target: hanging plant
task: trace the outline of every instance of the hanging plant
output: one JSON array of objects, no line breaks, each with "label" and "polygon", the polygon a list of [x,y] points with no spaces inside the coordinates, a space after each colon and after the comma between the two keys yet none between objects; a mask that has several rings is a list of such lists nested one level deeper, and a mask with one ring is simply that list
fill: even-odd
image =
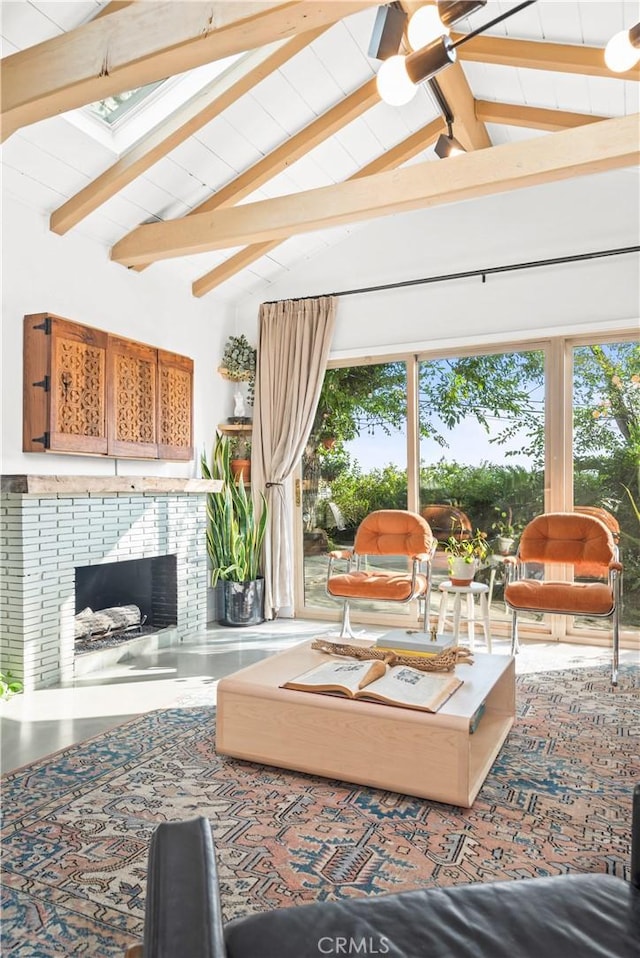
[{"label": "hanging plant", "polygon": [[251,346],[244,335],[239,336],[230,336],[225,347],[221,364],[218,368],[219,373],[229,380],[238,382],[243,381],[248,383],[247,397],[249,404],[253,405],[254,395],[256,363],[257,350]]}]

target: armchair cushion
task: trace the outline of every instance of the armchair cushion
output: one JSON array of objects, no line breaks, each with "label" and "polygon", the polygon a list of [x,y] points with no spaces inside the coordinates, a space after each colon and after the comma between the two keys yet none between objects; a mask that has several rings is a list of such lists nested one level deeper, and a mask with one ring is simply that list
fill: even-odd
[{"label": "armchair cushion", "polygon": [[505,599],[512,608],[527,610],[553,611],[568,614],[590,614],[606,616],[612,612],[614,605],[612,589],[605,583],[571,583],[556,581],[525,580],[509,583],[505,590]]},{"label": "armchair cushion", "polygon": [[[411,596],[412,577],[411,573],[391,573],[386,571],[368,570],[331,576],[326,586],[331,595],[342,598],[355,598],[369,600],[381,599],[388,600],[405,601]],[[416,594],[421,594],[427,591],[427,578],[419,573],[416,577]]]}]

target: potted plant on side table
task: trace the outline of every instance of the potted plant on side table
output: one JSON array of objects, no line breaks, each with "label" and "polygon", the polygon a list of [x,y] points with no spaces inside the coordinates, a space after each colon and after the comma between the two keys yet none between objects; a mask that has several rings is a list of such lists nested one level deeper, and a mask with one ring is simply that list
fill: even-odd
[{"label": "potted plant on side table", "polygon": [[222,492],[209,494],[207,498],[207,548],[212,567],[212,585],[216,586],[219,581],[222,608],[217,620],[227,626],[246,626],[258,624],[264,620],[264,580],[259,574],[259,560],[267,522],[267,508],[264,496],[260,495],[262,507],[260,517],[256,516],[252,498],[247,493],[242,475],[237,482],[231,470],[231,450],[229,437],[217,433],[210,467],[203,453],[201,461],[203,477],[223,480]]},{"label": "potted plant on side table", "polygon": [[441,543],[448,559],[449,572],[452,585],[457,586],[467,586],[473,579],[480,563],[488,557],[490,551],[487,541],[487,534],[477,529],[470,538],[460,539],[453,535],[449,536],[445,541]]}]

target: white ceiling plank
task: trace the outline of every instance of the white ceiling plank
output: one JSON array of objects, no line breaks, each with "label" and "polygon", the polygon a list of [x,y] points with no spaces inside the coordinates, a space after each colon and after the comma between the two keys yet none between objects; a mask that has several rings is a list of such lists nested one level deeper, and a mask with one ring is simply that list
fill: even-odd
[{"label": "white ceiling plank", "polygon": [[[202,183],[199,178],[172,161],[167,158],[154,165],[145,175],[148,180],[164,191],[187,205],[191,209],[199,202],[210,193],[209,187]],[[132,195],[135,195],[135,184],[132,184],[134,188]]]},{"label": "white ceiling plank", "polygon": [[578,3],[564,1],[559,3],[551,3],[547,2],[533,4],[538,10],[545,38],[551,39],[555,42],[568,43],[585,42],[582,33],[582,26]]},{"label": "white ceiling plank", "polygon": [[12,2],[8,3],[2,3],[0,27],[3,37],[19,50],[29,47],[62,34],[63,30],[30,3],[24,2]]},{"label": "white ceiling plank", "polygon": [[370,62],[364,55],[357,45],[352,35],[346,28],[344,24],[340,23],[335,25],[330,32],[326,33],[314,42],[313,48],[320,61],[341,88],[344,95],[351,92],[371,77],[374,73]]},{"label": "white ceiling plank", "polygon": [[183,209],[181,215],[187,215],[189,208],[187,204],[171,193],[151,180],[148,176],[141,176],[134,184],[130,184],[122,189],[118,195],[124,199],[143,208],[148,216],[156,216],[161,219],[167,218],[162,213],[173,206],[177,205]]},{"label": "white ceiling plank", "polygon": [[366,113],[363,118],[365,123],[373,133],[386,151],[408,135],[411,130],[405,122],[401,112],[386,104],[381,102]]},{"label": "white ceiling plank", "polygon": [[592,108],[589,93],[588,77],[572,74],[557,74],[555,80],[558,107],[563,110],[570,109],[574,112],[583,113],[592,113]]},{"label": "white ceiling plank", "polygon": [[383,146],[362,117],[355,120],[336,134],[336,138],[354,159],[359,167],[364,166],[383,152]]},{"label": "white ceiling plank", "polygon": [[614,79],[588,77],[587,82],[590,103],[592,112],[597,115],[604,115],[613,116],[622,115],[626,112],[625,105],[625,85],[636,89],[634,93],[638,93],[638,84],[632,84]]},{"label": "white ceiling plank", "polygon": [[263,154],[240,133],[226,118],[230,111],[225,111],[225,116],[217,118],[199,132],[198,139],[214,152],[228,165],[239,173],[248,168],[258,161]]},{"label": "white ceiling plank", "polygon": [[276,71],[253,88],[252,95],[265,111],[271,115],[286,131],[288,135],[293,135],[313,120],[316,115],[287,79],[281,71]]},{"label": "white ceiling plank", "polygon": [[208,187],[214,192],[234,178],[238,171],[234,169],[194,135],[170,153],[167,158],[195,177]]},{"label": "white ceiling plank", "polygon": [[617,32],[623,29],[625,25],[624,3],[595,0],[591,2],[583,2],[579,4],[579,13],[581,25],[581,31],[584,42],[588,45],[604,47],[610,38]]},{"label": "white ceiling plank", "polygon": [[52,2],[48,0],[30,0],[31,4],[56,26],[65,32],[76,27],[92,18],[98,10],[98,6],[93,2],[82,2],[82,0],[56,0]]},{"label": "white ceiling plank", "polygon": [[[2,186],[3,194],[14,197],[29,207],[44,210],[51,209],[63,199],[64,195],[47,184],[40,181],[27,173],[19,166],[14,166],[3,158],[2,171]],[[110,242],[111,245],[121,235],[120,231]],[[8,239],[5,235],[4,239],[5,245]]]},{"label": "white ceiling plank", "polygon": [[309,153],[302,157],[288,168],[288,172],[292,181],[296,183],[297,190],[317,189],[321,186],[331,185],[333,181],[318,165],[311,157]]},{"label": "white ceiling plank", "polygon": [[[55,117],[21,130],[20,137],[32,144],[35,150],[42,150],[56,157],[80,173],[84,182],[85,177],[93,178],[112,162],[114,157],[113,151],[86,134],[62,117]],[[10,146],[10,140],[4,147]]]},{"label": "white ceiling plank", "polygon": [[313,149],[309,154],[310,158],[322,169],[326,172],[327,176],[335,183],[349,178],[360,168],[350,154],[335,138],[331,138]]},{"label": "white ceiling plank", "polygon": [[62,197],[68,197],[78,186],[78,181],[82,179],[81,186],[90,178],[68,164],[40,148],[34,149],[33,143],[28,140],[20,134],[16,134],[9,143],[5,144],[3,148],[3,162],[23,171],[35,180],[52,188]]},{"label": "white ceiling plank", "polygon": [[260,104],[250,93],[243,97],[226,111],[226,117],[229,123],[253,146],[264,156],[272,151],[287,139],[286,131]]},{"label": "white ceiling plank", "polygon": [[[548,108],[558,108],[557,92],[555,79],[556,75],[551,72],[526,69],[517,69],[517,78],[522,94],[524,105],[533,106],[544,106]],[[498,92],[497,99],[500,99],[499,88],[495,83],[495,87]],[[492,69],[501,69],[486,67],[490,76]]]},{"label": "white ceiling plank", "polygon": [[343,91],[339,85],[328,72],[315,53],[312,44],[309,48],[300,52],[297,56],[281,67],[281,71],[314,113],[319,115],[343,98]]}]

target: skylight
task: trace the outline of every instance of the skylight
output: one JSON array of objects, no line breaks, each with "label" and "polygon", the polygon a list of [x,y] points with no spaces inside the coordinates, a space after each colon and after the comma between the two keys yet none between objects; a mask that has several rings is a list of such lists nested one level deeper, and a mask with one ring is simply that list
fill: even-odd
[{"label": "skylight", "polygon": [[114,124],[125,114],[139,103],[162,84],[162,80],[135,89],[111,96],[105,99],[89,104],[87,108],[91,113],[110,125]]}]

